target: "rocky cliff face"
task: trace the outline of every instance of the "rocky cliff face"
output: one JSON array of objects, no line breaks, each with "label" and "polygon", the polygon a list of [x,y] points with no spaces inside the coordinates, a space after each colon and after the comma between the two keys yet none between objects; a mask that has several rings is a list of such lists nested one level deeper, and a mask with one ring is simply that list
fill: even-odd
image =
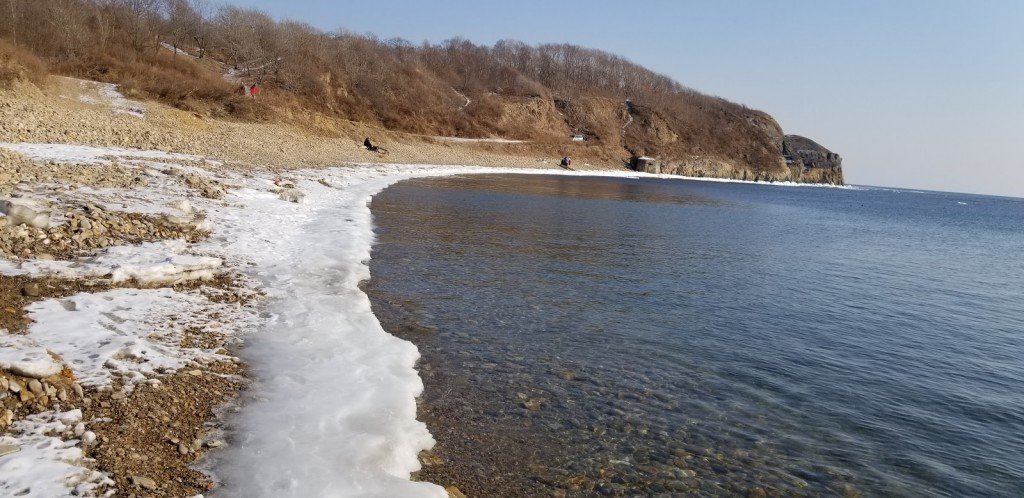
[{"label": "rocky cliff face", "polygon": [[674,154],[670,153],[634,154],[629,165],[635,171],[696,177],[708,177],[767,182],[786,181],[809,183],[843,184],[841,157],[811,140],[797,135],[783,135],[777,124],[766,115],[748,118],[752,127],[747,131],[752,137],[749,141],[770,144],[757,149],[757,155],[745,153],[738,157],[731,157],[721,154]]},{"label": "rocky cliff face", "polygon": [[784,158],[794,177],[804,182],[843,184],[842,165],[842,159],[840,155],[829,150],[810,139],[796,135],[785,135],[782,148]]}]

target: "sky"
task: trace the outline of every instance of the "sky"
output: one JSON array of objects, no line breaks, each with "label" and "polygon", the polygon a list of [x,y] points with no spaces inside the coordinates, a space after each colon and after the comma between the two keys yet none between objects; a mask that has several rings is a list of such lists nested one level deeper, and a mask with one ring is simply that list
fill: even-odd
[{"label": "sky", "polygon": [[973,0],[825,1],[818,0],[634,1],[436,0],[430,1],[230,0],[231,4],[261,9],[274,17],[301,21],[326,30],[374,34],[383,39],[398,37],[417,43],[460,37],[487,46],[505,38],[531,43],[571,43],[619,54],[695,89],[765,111],[776,117],[786,132],[807,136],[843,156],[844,174],[848,183],[1024,197],[1024,1]]}]

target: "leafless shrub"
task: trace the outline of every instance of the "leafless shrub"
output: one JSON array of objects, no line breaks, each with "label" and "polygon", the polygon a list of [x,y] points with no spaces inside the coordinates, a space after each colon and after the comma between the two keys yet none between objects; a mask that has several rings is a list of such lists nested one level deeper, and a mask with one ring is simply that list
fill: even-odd
[{"label": "leafless shrub", "polygon": [[44,81],[47,71],[45,64],[33,54],[26,50],[20,49],[5,40],[0,40],[0,87],[6,88],[11,86],[17,81],[27,81],[39,85]]}]

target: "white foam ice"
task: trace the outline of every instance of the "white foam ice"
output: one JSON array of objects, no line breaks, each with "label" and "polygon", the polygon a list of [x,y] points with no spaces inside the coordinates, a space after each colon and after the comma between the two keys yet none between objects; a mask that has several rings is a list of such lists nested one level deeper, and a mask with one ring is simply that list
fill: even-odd
[{"label": "white foam ice", "polygon": [[424,388],[413,366],[419,355],[415,346],[386,333],[371,312],[369,300],[357,286],[369,274],[365,264],[372,241],[368,197],[398,178],[376,168],[312,172],[343,188],[324,187],[308,177],[297,186],[308,195],[303,203],[287,203],[268,191],[251,189],[235,193],[247,209],[227,213],[215,223],[233,234],[226,238],[229,251],[249,254],[269,295],[268,320],[262,332],[250,340],[244,353],[258,382],[254,395],[233,423],[233,443],[217,459],[214,472],[224,480],[224,496],[273,496],[277,497],[336,496],[447,496],[443,489],[430,483],[409,481],[409,474],[419,468],[418,451],[432,447],[433,440],[423,423],[416,420],[416,398]]},{"label": "white foam ice", "polygon": [[[102,486],[113,486],[114,482],[106,474],[89,468],[93,461],[84,456],[77,439],[63,439],[58,435],[71,431],[82,419],[82,412],[78,409],[65,412],[46,412],[30,415],[14,423],[8,434],[0,435],[0,445],[10,448],[14,451],[0,458],[0,495],[51,498],[95,495]],[[112,489],[102,496],[108,496],[113,493]]]},{"label": "white foam ice", "polygon": [[[107,386],[116,378],[122,381],[128,391],[149,376],[172,373],[193,363],[227,359],[216,350],[182,346],[186,333],[198,334],[213,329],[231,336],[254,325],[247,311],[234,304],[212,302],[198,291],[180,292],[167,288],[154,289],[117,289],[96,293],[81,293],[70,297],[48,299],[31,304],[26,308],[34,322],[29,328],[28,337],[61,357],[71,368],[81,384],[88,386]],[[210,316],[221,316],[219,321],[211,321]]]},{"label": "white foam ice", "polygon": [[113,246],[105,249],[95,256],[69,260],[26,260],[20,261],[0,260],[0,274],[37,276],[55,275],[67,278],[104,278],[116,283],[132,280],[143,285],[166,284],[177,284],[193,280],[211,280],[223,263],[220,258],[193,255],[187,252],[189,246],[183,239],[145,243],[135,246]]},{"label": "white foam ice", "polygon": [[42,379],[60,373],[64,366],[52,357],[46,349],[40,346],[37,342],[26,336],[9,334],[6,330],[0,328],[0,370],[5,370],[21,376]]},{"label": "white foam ice", "polygon": [[127,213],[136,213],[154,216],[183,217],[191,214],[191,210],[185,211],[175,205],[188,198],[189,192],[180,183],[176,184],[168,181],[160,181],[158,189],[142,188],[130,188],[96,187],[84,186],[71,190],[60,192],[60,201],[65,202],[76,202],[80,204],[94,204],[105,210]]}]

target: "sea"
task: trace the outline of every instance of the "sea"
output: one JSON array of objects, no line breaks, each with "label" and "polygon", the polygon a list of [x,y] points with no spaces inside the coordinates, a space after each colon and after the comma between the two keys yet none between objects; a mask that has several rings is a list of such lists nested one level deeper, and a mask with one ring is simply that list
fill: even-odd
[{"label": "sea", "polygon": [[416,478],[458,488],[468,496],[1024,496],[1024,199],[858,186],[839,188],[657,179],[502,174],[404,180],[376,195],[371,203],[376,237],[366,289],[384,329],[417,345],[422,356],[417,367],[426,386],[418,410],[437,442]]}]

